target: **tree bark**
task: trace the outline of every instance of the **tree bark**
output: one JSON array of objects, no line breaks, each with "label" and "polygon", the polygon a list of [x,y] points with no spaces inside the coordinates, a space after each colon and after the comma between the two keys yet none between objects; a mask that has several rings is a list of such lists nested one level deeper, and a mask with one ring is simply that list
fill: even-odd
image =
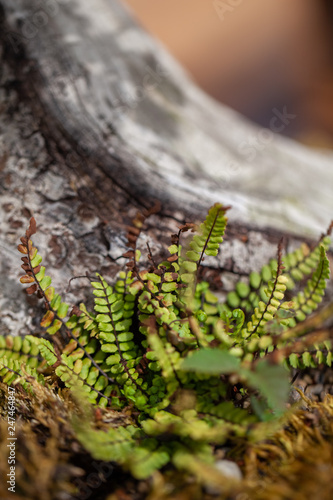
[{"label": "tree bark", "polygon": [[[0,126],[1,226],[0,231],[1,269],[4,285],[0,295],[1,316],[0,333],[34,330],[30,308],[34,306],[34,298],[25,304],[18,279],[19,261],[15,247],[32,214],[40,227],[36,241],[59,291],[65,291],[71,276],[98,271],[110,277],[126,262],[120,257],[126,250],[126,227],[138,209],[148,208],[160,201],[162,211],[149,219],[147,230],[138,241],[144,250],[148,238],[155,254],[162,252],[162,244],[181,222],[202,219],[210,205],[217,201],[232,205],[230,225],[223,252],[216,261],[206,260],[206,268],[224,269],[224,290],[228,289],[234,274],[247,274],[250,269],[257,269],[276,253],[276,244],[282,233],[289,232],[289,244],[293,246],[300,236],[314,236],[326,228],[333,214],[333,181],[332,154],[313,151],[274,133],[296,118],[284,107],[272,111],[271,130],[261,130],[231,110],[217,103],[201,92],[164,49],[138,26],[122,3],[115,0],[94,0],[93,4],[76,0],[15,0],[0,0],[1,49],[0,102]],[[69,302],[85,295],[84,282],[77,282],[65,298]]]}]

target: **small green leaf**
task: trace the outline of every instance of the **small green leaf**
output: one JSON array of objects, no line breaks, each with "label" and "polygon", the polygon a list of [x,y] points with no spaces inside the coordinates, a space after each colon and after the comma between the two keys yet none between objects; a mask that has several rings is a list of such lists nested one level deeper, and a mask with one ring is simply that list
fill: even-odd
[{"label": "small green leaf", "polygon": [[310,353],[306,351],[302,355],[302,360],[304,364],[304,366],[309,367],[311,366],[312,358]]},{"label": "small green leaf", "polygon": [[98,314],[96,317],[96,321],[100,323],[110,323],[111,321],[111,319],[109,315],[103,314]]},{"label": "small green leaf", "polygon": [[42,290],[46,290],[51,284],[52,281],[50,277],[49,276],[45,276],[39,283]]},{"label": "small green leaf", "polygon": [[200,255],[199,253],[192,250],[187,252],[186,253],[187,258],[192,261],[195,262],[199,261]]},{"label": "small green leaf", "polygon": [[249,295],[250,291],[250,287],[245,283],[239,282],[236,286],[236,291],[240,298],[245,298]]},{"label": "small green leaf", "polygon": [[112,304],[111,308],[111,312],[114,313],[123,309],[124,305],[124,301],[122,300],[118,300]]},{"label": "small green leaf", "polygon": [[227,301],[231,308],[238,308],[240,304],[241,301],[237,293],[235,292],[229,292],[227,296]]},{"label": "small green leaf", "polygon": [[105,305],[95,305],[94,310],[99,313],[109,313],[109,307]]},{"label": "small green leaf", "polygon": [[100,305],[107,305],[108,303],[109,302],[105,299],[101,298],[96,298],[95,299],[94,298],[95,304]]},{"label": "small green leaf", "polygon": [[93,288],[98,289],[104,289],[104,287],[102,283],[98,282],[91,282],[91,286],[92,284]]},{"label": "small green leaf", "polygon": [[114,365],[119,364],[120,360],[120,356],[119,354],[115,354],[110,356],[106,359],[106,363],[109,365]]},{"label": "small green leaf", "polygon": [[132,340],[134,336],[132,332],[124,332],[120,334],[119,333],[117,337],[119,342],[125,342],[130,341]]},{"label": "small green leaf", "polygon": [[54,297],[55,291],[54,287],[50,286],[48,286],[50,287],[45,290],[45,295],[47,299],[47,300],[51,302],[52,301]]},{"label": "small green leaf", "polygon": [[112,333],[104,332],[100,332],[98,336],[101,339],[111,343],[115,341],[115,335]]},{"label": "small green leaf", "polygon": [[[59,294],[55,294],[52,299],[51,302],[51,308],[55,311],[57,311],[61,303],[61,298]],[[50,289],[46,290],[49,291]]]},{"label": "small green leaf", "polygon": [[36,274],[36,278],[39,283],[44,277],[45,273],[45,267],[43,266],[42,265],[40,271]]},{"label": "small green leaf", "polygon": [[249,277],[250,281],[250,284],[252,288],[257,289],[259,288],[261,281],[261,277],[259,273],[255,272],[251,272]]},{"label": "small green leaf", "polygon": [[32,268],[34,268],[38,266],[42,261],[42,257],[38,254],[31,260],[31,264]]},{"label": "small green leaf", "polygon": [[174,291],[178,288],[177,283],[173,282],[169,283],[163,283],[161,287],[162,291],[168,293]]},{"label": "small green leaf", "polygon": [[215,304],[218,302],[218,298],[209,290],[208,289],[205,293],[205,300],[210,303]]},{"label": "small green leaf", "polygon": [[69,306],[68,305],[68,304],[62,302],[59,307],[58,312],[57,310],[57,315],[61,318],[65,318],[67,314]]},{"label": "small green leaf", "polygon": [[161,277],[157,275],[154,273],[148,273],[147,275],[147,279],[151,281],[156,284],[160,283],[161,281]]},{"label": "small green leaf", "polygon": [[182,263],[182,269],[187,272],[192,273],[196,272],[197,268],[197,266],[196,262],[186,261]]},{"label": "small green leaf", "polygon": [[101,349],[103,352],[110,353],[114,353],[118,351],[116,344],[102,344]]},{"label": "small green leaf", "polygon": [[174,245],[169,246],[168,249],[169,253],[172,255],[178,253],[178,246],[174,244]]},{"label": "small green leaf", "polygon": [[293,278],[297,281],[298,281],[302,280],[304,276],[302,272],[298,269],[296,268],[291,270],[291,274],[292,278]]},{"label": "small green leaf", "polygon": [[289,357],[289,361],[291,366],[296,369],[297,368],[299,367],[299,358],[297,354],[296,353],[292,353]]},{"label": "small green leaf", "polygon": [[45,331],[51,335],[55,334],[60,328],[62,326],[62,322],[61,321],[56,319],[51,327],[50,327]]},{"label": "small green leaf", "polygon": [[218,248],[214,249],[215,248],[206,248],[205,253],[208,256],[213,256],[213,257],[217,256],[218,252]]},{"label": "small green leaf", "polygon": [[268,265],[264,265],[261,271],[261,273],[262,279],[266,282],[268,282],[272,277],[272,273],[271,269]]},{"label": "small green leaf", "polygon": [[194,281],[195,277],[193,274],[186,273],[181,275],[181,280],[185,283],[192,283]]}]

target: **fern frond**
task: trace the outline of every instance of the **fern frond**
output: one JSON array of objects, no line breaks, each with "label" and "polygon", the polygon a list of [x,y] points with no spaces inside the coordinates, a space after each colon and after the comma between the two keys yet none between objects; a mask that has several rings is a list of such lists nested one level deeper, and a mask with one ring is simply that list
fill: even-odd
[{"label": "fern frond", "polygon": [[45,366],[42,356],[38,347],[34,345],[28,337],[22,338],[23,337],[0,336],[0,377],[3,383],[10,385],[14,383],[19,383],[26,391],[33,392],[32,385],[30,379],[34,379],[40,384],[45,385],[45,380],[42,371]]},{"label": "fern frond", "polygon": [[29,336],[24,337],[16,336],[9,336],[0,336],[0,360],[5,357],[8,359],[19,360],[23,364],[32,368],[42,368],[43,360],[41,359],[39,349],[31,341]]},{"label": "fern frond", "polygon": [[286,274],[292,279],[299,281],[313,272],[316,268],[320,259],[321,247],[322,247],[327,251],[329,247],[331,240],[328,234],[323,236],[313,250],[311,251],[308,246],[304,243],[297,249],[293,252],[286,255],[283,260]]},{"label": "fern frond", "polygon": [[[182,258],[179,271],[180,281],[186,285],[192,285],[195,281],[197,270],[203,259],[204,255],[213,256],[217,255],[220,244],[222,243],[227,221],[225,214],[230,207],[225,207],[217,202],[209,211],[206,219],[199,227],[198,233],[194,235],[189,245],[191,249],[186,252],[186,257]],[[185,289],[188,293],[191,290],[189,286]]]},{"label": "fern frond", "polygon": [[283,268],[281,260],[281,247],[279,247],[277,268],[274,279],[268,282],[267,288],[265,290],[266,297],[263,301],[259,301],[258,307],[255,308],[251,319],[242,331],[242,337],[247,338],[255,335],[260,336],[265,333],[265,326],[268,322],[273,320],[278,310],[281,306],[283,301],[286,289],[286,284],[288,280],[282,273]]},{"label": "fern frond", "polygon": [[34,218],[31,218],[30,224],[25,236],[21,238],[21,243],[18,247],[19,252],[25,255],[21,260],[23,261],[22,267],[26,274],[20,278],[21,283],[31,285],[26,289],[26,293],[31,294],[36,293],[39,298],[43,298],[47,311],[41,322],[41,326],[46,329],[48,334],[53,335],[60,329],[63,323],[62,319],[66,318],[69,306],[61,300],[60,295],[56,294],[54,289],[51,285],[52,281],[50,276],[45,275],[45,267],[41,266],[42,258],[38,253],[38,248],[32,245],[31,236],[36,233],[36,223]]},{"label": "fern frond", "polygon": [[[265,301],[266,296],[265,291],[268,283],[276,272],[278,263],[276,259],[271,259],[269,263],[263,266],[260,272],[254,271],[250,273],[248,282],[241,281],[237,283],[234,290],[229,292],[227,296],[227,309],[232,310],[236,308],[241,308],[246,315],[250,314],[254,308],[258,307],[260,301]],[[326,234],[322,236],[317,245],[311,250],[307,244],[303,243],[295,250],[283,256],[284,275],[287,279],[286,286],[288,291],[293,290],[296,286],[295,282],[299,282],[313,273],[317,266],[320,258],[320,247],[322,244],[327,252],[331,241],[330,237],[330,227]]]},{"label": "fern frond", "polygon": [[297,322],[304,321],[307,315],[311,314],[315,310],[317,309],[323,298],[326,287],[326,281],[330,276],[330,268],[329,261],[327,257],[324,245],[319,246],[319,255],[317,265],[312,275],[308,280],[305,289],[299,292],[298,295],[292,298],[293,308],[295,311],[295,318]]}]

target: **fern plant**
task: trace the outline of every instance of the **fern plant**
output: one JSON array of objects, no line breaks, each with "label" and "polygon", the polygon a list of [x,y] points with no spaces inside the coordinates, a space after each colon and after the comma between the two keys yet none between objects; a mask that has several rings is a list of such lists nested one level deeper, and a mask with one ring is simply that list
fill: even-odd
[{"label": "fern plant", "polygon": [[[227,222],[226,211],[230,208],[215,203],[202,225],[185,224],[173,235],[168,257],[157,265],[150,253],[151,269],[140,269],[140,253],[136,248],[136,242],[144,223],[145,216],[138,213],[128,234],[127,270],[120,272],[114,284],[109,284],[99,273],[91,282],[95,305],[93,311],[88,311],[84,304],[70,308],[55,291],[38,252],[31,239],[36,232],[36,223],[33,217],[18,249],[22,255],[24,275],[19,280],[28,286],[26,292],[42,299],[46,309],[41,325],[46,335],[42,337],[0,337],[0,376],[5,384],[21,384],[24,390],[33,391],[32,379],[48,386],[54,391],[67,387],[84,410],[80,419],[73,417],[73,426],[79,439],[96,459],[119,462],[137,478],[147,478],[153,471],[169,464],[192,471],[204,464],[204,471],[213,470],[214,449],[228,440],[246,440],[283,413],[289,387],[288,368],[293,367],[317,366],[321,363],[332,364],[331,342],[326,338],[313,338],[301,327],[322,301],[329,273],[329,264],[326,254],[329,244],[329,234],[322,238],[312,251],[305,245],[283,257],[280,244],[277,259],[264,266],[260,273],[251,272],[248,284],[240,283],[228,295],[225,303],[220,303],[210,290],[208,283],[198,281],[198,270],[206,255],[216,256],[222,242]],[[101,431],[94,427],[90,405],[130,413],[130,422]],[[251,403],[247,409],[235,401],[235,391]],[[301,292],[291,294],[297,284],[305,282]],[[195,233],[183,244],[183,232]]]}]

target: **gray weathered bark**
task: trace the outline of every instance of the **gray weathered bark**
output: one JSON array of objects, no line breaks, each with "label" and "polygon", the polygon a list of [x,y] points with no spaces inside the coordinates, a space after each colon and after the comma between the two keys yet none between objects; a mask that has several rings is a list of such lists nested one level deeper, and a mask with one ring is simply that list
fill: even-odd
[{"label": "gray weathered bark", "polygon": [[[283,114],[283,109],[272,111],[271,130],[260,130],[232,111],[215,102],[198,89],[170,56],[135,23],[126,8],[116,0],[97,0],[93,2],[56,0],[0,0],[1,34],[0,134],[1,220],[0,244],[3,282],[7,285],[0,293],[2,332],[33,329],[30,319],[26,324],[27,312],[18,279],[19,258],[15,252],[15,246],[32,213],[36,217],[40,230],[36,240],[60,289],[65,290],[70,276],[99,270],[111,276],[125,260],[117,260],[125,250],[125,227],[138,208],[150,206],[158,199],[162,204],[161,215],[151,218],[148,236],[153,239],[156,253],[160,247],[160,235],[174,231],[179,221],[201,218],[209,206],[216,201],[231,204],[230,219],[232,223],[224,253],[215,264],[207,259],[206,264],[213,267],[217,265],[231,273],[245,274],[252,268],[258,268],[264,259],[274,256],[281,230],[297,235],[312,236],[319,233],[328,225],[333,213],[333,179],[332,154],[315,152],[273,133],[298,117]],[[224,283],[227,289],[229,273],[225,273]],[[146,238],[142,236],[139,243],[144,247]]]}]

